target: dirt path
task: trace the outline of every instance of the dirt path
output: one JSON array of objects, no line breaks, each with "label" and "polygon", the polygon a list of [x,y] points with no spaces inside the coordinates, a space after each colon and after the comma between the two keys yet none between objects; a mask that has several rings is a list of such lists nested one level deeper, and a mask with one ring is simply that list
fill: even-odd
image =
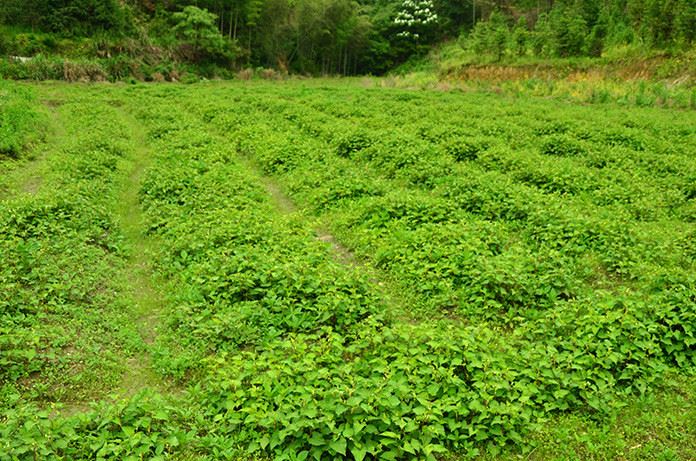
[{"label": "dirt path", "polygon": [[[283,192],[281,188],[272,178],[263,175],[255,164],[247,159],[243,159],[244,163],[253,171],[257,172],[264,187],[279,211],[284,214],[291,214],[300,211],[295,203]],[[344,264],[356,267],[363,265],[361,261],[346,247],[339,242],[325,227],[315,225],[314,230],[317,236],[317,239],[328,244],[333,255],[336,260]]]},{"label": "dirt path", "polygon": [[127,360],[125,372],[120,385],[116,392],[123,397],[129,397],[143,389],[148,388],[162,391],[171,387],[154,372],[150,348],[156,339],[162,316],[165,302],[162,294],[153,286],[150,256],[157,244],[153,238],[145,235],[144,217],[138,198],[138,192],[146,170],[152,159],[152,155],[148,148],[146,136],[141,126],[124,112],[124,119],[131,130],[134,149],[130,173],[123,182],[116,212],[121,230],[131,251],[125,271],[125,284],[129,287],[133,305],[134,320],[144,344],[144,350]]},{"label": "dirt path", "polygon": [[401,290],[381,272],[359,257],[337,239],[330,231],[326,223],[322,223],[315,219],[309,219],[284,191],[280,185],[271,177],[265,175],[259,166],[251,159],[243,155],[238,155],[237,158],[251,171],[255,172],[279,212],[288,215],[297,213],[304,219],[313,222],[312,227],[317,239],[327,244],[331,255],[335,261],[348,267],[358,269],[366,275],[392,313],[403,321],[414,322],[418,321],[407,307],[415,304],[405,298]]},{"label": "dirt path", "polygon": [[245,159],[244,163],[253,171],[255,171],[259,174],[261,181],[267,192],[276,206],[282,213],[287,214],[293,213],[298,211],[298,207],[294,203],[281,189],[271,178],[262,175],[256,165]]}]

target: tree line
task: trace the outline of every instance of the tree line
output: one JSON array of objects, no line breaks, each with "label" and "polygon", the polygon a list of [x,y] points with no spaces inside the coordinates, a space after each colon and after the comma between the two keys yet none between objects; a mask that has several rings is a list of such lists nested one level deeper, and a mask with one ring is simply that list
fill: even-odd
[{"label": "tree line", "polygon": [[477,22],[463,40],[464,45],[478,54],[487,54],[500,58],[504,55],[519,56],[531,55],[545,57],[600,56],[607,47],[626,45],[637,45],[649,49],[677,49],[691,46],[696,38],[696,3],[692,0],[624,0],[580,1],[576,0],[543,3],[536,2],[512,2],[491,12],[486,21]]},{"label": "tree line", "polygon": [[[344,74],[383,73],[414,56],[420,56],[440,41],[462,37],[462,42],[476,54],[502,55],[575,56],[599,56],[607,46],[636,43],[649,48],[670,48],[692,46],[696,32],[696,2],[691,0],[217,0],[4,0],[0,5],[0,22],[11,31],[23,29],[67,37],[99,36],[104,40],[139,40],[148,46],[172,49],[177,58],[193,63],[243,67],[271,67],[283,71],[313,74]],[[0,52],[10,53],[19,47],[6,32],[0,40]],[[36,49],[51,48],[50,39]]]}]

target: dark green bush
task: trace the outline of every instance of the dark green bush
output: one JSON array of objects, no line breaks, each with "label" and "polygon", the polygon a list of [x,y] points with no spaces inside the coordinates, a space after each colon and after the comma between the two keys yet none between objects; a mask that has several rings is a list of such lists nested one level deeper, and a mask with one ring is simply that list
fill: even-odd
[{"label": "dark green bush", "polygon": [[485,141],[472,140],[466,139],[457,139],[449,142],[445,147],[446,152],[450,155],[457,161],[476,160],[480,152],[484,151],[489,148],[489,144]]},{"label": "dark green bush", "polygon": [[581,144],[570,136],[560,135],[554,135],[547,138],[540,148],[540,152],[545,155],[562,156],[575,156],[582,155],[585,151]]},{"label": "dark green bush", "polygon": [[336,154],[341,157],[350,158],[355,153],[369,147],[372,143],[368,136],[363,133],[351,133],[339,138],[336,143]]}]

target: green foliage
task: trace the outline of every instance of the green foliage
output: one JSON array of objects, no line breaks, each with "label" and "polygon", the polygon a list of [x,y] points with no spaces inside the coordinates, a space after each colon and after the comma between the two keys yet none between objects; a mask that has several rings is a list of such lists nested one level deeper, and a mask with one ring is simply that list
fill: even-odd
[{"label": "green foliage", "polygon": [[85,459],[93,457],[100,459],[165,459],[192,439],[193,433],[183,431],[178,422],[187,411],[182,408],[174,409],[161,397],[144,391],[125,403],[96,405],[88,412],[70,417],[56,417],[49,412],[30,405],[5,412],[0,420],[3,424],[0,430],[0,459],[30,459],[36,457],[47,459]]},{"label": "green foliage", "polygon": [[[50,158],[45,192],[0,201],[0,259],[11,262],[0,267],[0,459],[63,458],[146,459],[431,459],[496,455],[507,446],[525,447],[548,418],[571,417],[607,421],[631,400],[652,394],[667,373],[693,374],[696,364],[696,306],[694,197],[693,114],[637,107],[605,106],[600,120],[595,108],[517,97],[513,108],[508,98],[487,94],[369,90],[303,82],[278,85],[250,81],[241,85],[62,87],[59,113],[69,131]],[[116,280],[131,249],[123,240],[123,224],[114,215],[115,202],[136,153],[153,154],[137,195],[145,217],[136,229],[157,244],[147,256],[167,301],[159,333],[151,348],[156,371],[184,388],[167,399],[147,391],[120,402],[104,402],[71,417],[40,408],[88,391],[88,383],[60,392],[63,382],[87,377],[90,368],[119,377],[119,346],[132,334],[132,315]],[[343,263],[317,238],[313,227],[329,228],[356,260],[355,268]],[[264,186],[270,175],[300,208],[281,213]],[[41,87],[44,98],[59,91]],[[150,149],[135,151],[136,142]]]},{"label": "green foliage", "polygon": [[[663,188],[679,204],[680,173],[675,170],[656,182],[654,167],[638,166],[656,152],[673,149],[672,135],[689,136],[664,116],[646,144],[645,126],[655,126],[657,113],[643,113],[628,123],[620,110],[598,122],[589,111],[518,102],[513,114],[489,97],[465,102],[459,95],[441,96],[395,92],[381,96],[378,112],[348,106],[329,89],[323,94],[291,93],[285,102],[251,89],[233,103],[188,104],[189,108],[220,128],[241,153],[255,159],[292,192],[296,200],[330,225],[356,252],[400,282],[399,289],[412,295],[414,315],[460,315],[482,322],[480,327],[448,331],[425,323],[411,329],[389,323],[346,338],[296,336],[245,355],[228,355],[210,362],[214,371],[208,389],[218,384],[209,418],[219,418],[253,450],[291,458],[341,456],[343,448],[359,457],[426,457],[443,448],[473,452],[483,444],[490,451],[506,441],[518,443],[541,414],[581,409],[601,415],[621,405],[621,396],[645,391],[670,367],[693,368],[694,334],[693,300],[683,300],[695,282],[687,274],[693,263],[676,249],[649,250],[672,238],[644,228],[681,213],[668,205],[641,201],[640,195],[652,187]],[[360,192],[347,192],[338,175],[359,179]],[[650,287],[656,273],[677,277],[656,288]],[[442,369],[432,362],[445,353],[450,368]],[[298,153],[288,157],[284,142],[290,138]],[[683,222],[675,233],[687,239],[689,225]],[[552,115],[540,121],[528,116],[539,111]],[[642,185],[625,191],[638,173]],[[344,97],[367,103],[358,92]],[[688,164],[688,148],[676,155]],[[440,149],[452,157],[436,160]],[[501,337],[497,326],[513,329]],[[268,130],[268,117],[274,117],[273,130]]]},{"label": "green foliage", "polygon": [[[79,395],[90,391],[100,379],[108,380],[119,373],[113,349],[127,350],[128,329],[123,323],[127,315],[122,303],[115,295],[111,278],[124,257],[112,215],[107,210],[115,176],[124,155],[124,146],[117,141],[120,131],[109,110],[99,109],[86,110],[86,105],[65,109],[77,122],[66,127],[71,134],[70,141],[60,146],[50,159],[55,176],[49,186],[36,195],[20,196],[0,202],[0,255],[6,263],[0,269],[0,328],[4,333],[0,339],[1,368],[0,387],[25,394],[29,398],[62,400],[69,391]],[[100,128],[89,127],[85,120],[95,116],[111,122]],[[0,402],[3,408],[14,400],[2,392]],[[100,358],[90,357],[89,350],[103,349]]]},{"label": "green foliage", "polygon": [[358,132],[348,134],[338,139],[336,149],[337,156],[346,157],[350,157],[362,150],[371,146],[373,142],[365,134]]},{"label": "green foliage", "polygon": [[[230,157],[210,150],[215,138],[197,129],[186,129],[180,124],[167,120],[163,113],[143,113],[144,120],[161,120],[151,135],[171,153],[163,160],[163,167],[153,169],[143,184],[143,203],[152,223],[151,232],[164,236],[168,243],[162,261],[162,271],[175,279],[172,284],[184,287],[177,299],[178,308],[171,326],[179,337],[189,337],[191,347],[197,347],[205,337],[205,350],[234,350],[240,347],[262,344],[291,333],[309,333],[325,329],[349,332],[355,324],[369,317],[379,316],[378,302],[370,292],[365,280],[347,278],[336,265],[325,260],[325,249],[294,224],[273,218],[270,214],[270,204],[259,189]],[[203,244],[193,229],[214,229],[216,235]],[[192,220],[188,205],[198,209],[197,203],[206,203],[209,213],[198,213],[196,220]],[[229,213],[234,213],[236,218],[229,221]]]},{"label": "green foliage", "polygon": [[[486,54],[498,59],[506,53],[516,56],[523,56],[527,50],[527,43],[531,40],[532,50],[535,55],[545,57],[600,56],[607,45],[617,46],[641,40],[653,47],[688,47],[693,41],[693,34],[684,32],[683,25],[694,21],[693,7],[687,7],[684,2],[666,2],[657,0],[648,2],[604,2],[601,6],[591,2],[554,2],[549,9],[530,11],[520,17],[518,9],[511,8],[508,12],[519,18],[517,24],[511,31],[504,24],[501,13],[495,10],[487,15],[486,20],[475,23],[463,45],[478,54]],[[526,15],[534,17],[532,30],[528,32]],[[522,5],[523,10],[530,5]]]},{"label": "green foliage", "polygon": [[546,155],[569,156],[581,155],[584,150],[581,144],[575,140],[565,135],[553,135],[548,138],[541,147],[541,153]]},{"label": "green foliage", "polygon": [[[689,0],[673,0],[581,2],[567,0],[539,3],[524,1],[463,3],[452,0],[396,0],[357,2],[353,0],[189,0],[169,1],[65,0],[57,2],[46,0],[5,0],[0,7],[0,51],[10,56],[38,56],[107,60],[125,58],[141,67],[175,66],[177,71],[169,78],[159,70],[134,69],[124,78],[122,67],[107,76],[112,80],[132,78],[143,80],[179,79],[186,71],[205,77],[231,77],[230,67],[236,72],[243,69],[268,68],[287,73],[332,75],[383,74],[398,66],[427,55],[434,45],[461,35],[463,45],[484,60],[525,57],[529,54],[545,58],[582,56],[599,57],[607,51],[630,46],[642,52],[659,50],[680,53],[692,48],[696,23],[693,3]],[[4,73],[12,77],[25,78],[19,70]]]},{"label": "green foliage", "polygon": [[183,41],[182,45],[191,47],[191,58],[195,60],[200,60],[206,57],[216,60],[225,60],[229,61],[234,59],[234,46],[222,36],[216,26],[216,16],[204,9],[201,9],[194,6],[188,6],[182,12],[173,14],[173,20],[175,21],[174,32],[181,37]]},{"label": "green foliage", "polygon": [[0,80],[0,161],[7,158],[16,159],[22,156],[32,143],[40,140],[44,132],[44,124],[41,116],[34,106],[33,96],[30,91],[10,85]]},{"label": "green foliage", "polygon": [[588,35],[587,24],[582,15],[576,10],[570,7],[563,8],[554,8],[551,12],[549,19],[550,27],[552,31],[551,40],[552,52],[554,56],[564,57],[581,55],[584,50],[585,40]]},{"label": "green foliage", "polygon": [[519,56],[523,56],[527,54],[530,38],[527,22],[524,16],[521,16],[512,31],[512,44],[511,46],[513,53]]},{"label": "green foliage", "polygon": [[110,31],[117,34],[126,31],[128,27],[124,10],[117,0],[68,0],[57,2],[45,0],[32,0],[28,3],[20,0],[5,0],[0,8],[0,19],[5,24],[20,26],[39,27],[40,29],[68,35],[90,35],[97,31]]}]

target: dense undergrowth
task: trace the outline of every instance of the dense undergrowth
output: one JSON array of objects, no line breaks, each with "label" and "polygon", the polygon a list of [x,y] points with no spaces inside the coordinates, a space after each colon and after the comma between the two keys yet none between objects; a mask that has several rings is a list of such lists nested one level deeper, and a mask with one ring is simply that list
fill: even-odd
[{"label": "dense undergrowth", "polygon": [[450,42],[436,47],[426,56],[415,58],[392,71],[387,77],[380,79],[365,79],[364,82],[376,87],[432,89],[443,91],[487,92],[525,98],[530,96],[558,98],[574,102],[595,104],[608,103],[629,106],[696,109],[696,72],[695,61],[696,51],[693,47],[687,50],[672,52],[653,50],[638,46],[620,46],[609,49],[600,57],[543,58],[528,56],[518,56],[496,59],[464,49],[458,43]]},{"label": "dense undergrowth", "polygon": [[[410,459],[493,456],[510,446],[528,449],[536,431],[563,414],[602,422],[641,395],[649,395],[673,374],[693,377],[696,315],[694,122],[689,112],[607,106],[588,108],[531,99],[510,99],[493,95],[357,89],[353,87],[248,85],[65,88],[60,111],[74,133],[52,157],[50,179],[37,195],[3,200],[3,260],[19,262],[2,268],[4,323],[0,459],[248,459]],[[139,190],[147,237],[158,242],[152,264],[168,298],[164,326],[151,349],[158,374],[187,388],[172,397],[145,391],[124,402],[104,401],[89,411],[59,417],[37,407],[95,394],[65,362],[84,346],[84,362],[115,355],[97,368],[94,382],[107,387],[121,366],[117,344],[143,348],[125,322],[129,307],[118,274],[128,249],[110,212],[118,179],[135,154],[124,124],[125,113],[138,119],[154,157]],[[371,269],[341,264],[315,235],[315,223],[329,229]],[[262,175],[272,176],[301,209],[281,214],[263,186]],[[55,392],[60,373],[76,377],[73,391]],[[409,304],[396,307],[385,296],[385,285]]]},{"label": "dense undergrowth", "polygon": [[35,109],[30,92],[25,89],[0,80],[0,160],[17,159],[30,148],[32,143],[40,141],[45,123],[42,123],[40,111]]},{"label": "dense undergrowth", "polygon": [[[150,59],[121,55],[109,58],[52,56],[39,54],[24,62],[10,57],[0,59],[0,77],[10,80],[86,82],[128,82],[135,83],[136,81],[157,82],[171,81],[176,82],[191,83],[206,79],[252,78],[257,72],[253,69],[239,72],[212,64],[208,65],[195,65],[163,59]],[[279,78],[280,74],[274,71],[261,69],[257,73]]]}]

